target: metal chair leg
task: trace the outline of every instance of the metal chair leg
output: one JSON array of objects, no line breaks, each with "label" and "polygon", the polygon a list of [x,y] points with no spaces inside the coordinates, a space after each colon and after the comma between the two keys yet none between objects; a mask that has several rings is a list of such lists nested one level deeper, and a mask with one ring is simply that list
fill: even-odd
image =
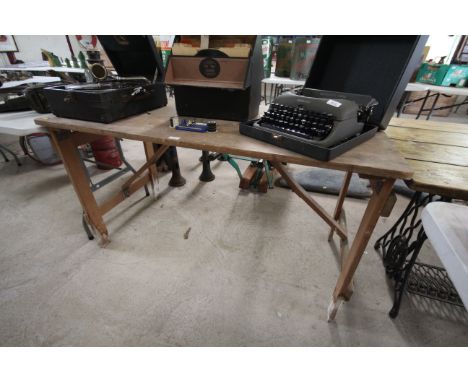
[{"label": "metal chair leg", "polygon": [[9,161],[4,151],[8,152],[13,157],[19,167],[20,166],[22,165],[19,159],[15,153],[3,145],[0,144],[0,151],[6,162],[10,162]]},{"label": "metal chair leg", "polygon": [[8,158],[2,149],[1,144],[0,146],[0,153],[3,157],[5,161],[5,162],[9,162],[9,159]]}]

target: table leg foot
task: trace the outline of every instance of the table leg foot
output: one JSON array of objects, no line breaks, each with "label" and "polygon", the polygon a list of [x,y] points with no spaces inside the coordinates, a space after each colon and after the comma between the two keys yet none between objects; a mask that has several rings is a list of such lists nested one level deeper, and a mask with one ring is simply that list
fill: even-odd
[{"label": "table leg foot", "polygon": [[109,238],[108,234],[101,234],[101,241],[100,239],[99,245],[101,248],[105,248],[110,242],[110,238]]},{"label": "table leg foot", "polygon": [[343,298],[339,297],[335,300],[333,297],[328,308],[327,313],[327,321],[329,322],[334,321],[335,318],[339,308],[343,302],[344,300]]},{"label": "table leg foot", "polygon": [[199,175],[199,180],[205,182],[210,182],[214,180],[216,176],[212,173],[210,163],[209,152],[207,151],[202,151],[202,158],[201,156],[202,164],[202,172],[200,176]]},{"label": "table leg foot", "polygon": [[150,185],[151,186],[150,189],[150,194],[153,199],[156,200],[157,198],[155,187],[155,184],[153,180]]}]

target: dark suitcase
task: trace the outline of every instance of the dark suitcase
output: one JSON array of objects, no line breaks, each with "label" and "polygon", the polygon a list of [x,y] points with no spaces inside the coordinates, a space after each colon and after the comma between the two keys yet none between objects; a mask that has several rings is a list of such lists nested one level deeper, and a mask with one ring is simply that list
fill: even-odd
[{"label": "dark suitcase", "polygon": [[50,106],[44,93],[44,89],[47,87],[56,86],[63,84],[60,82],[56,82],[54,83],[49,83],[37,84],[29,86],[25,89],[24,94],[29,103],[30,107],[35,111],[39,113],[50,113],[51,111]]},{"label": "dark suitcase", "polygon": [[[165,87],[163,82],[164,72],[161,58],[155,46],[152,36],[97,36],[119,76],[119,80],[103,81],[98,83],[77,85],[64,85],[43,89],[52,111],[56,116],[70,118],[107,123],[130,116],[165,106],[167,102]],[[143,77],[147,79],[131,79],[127,77]]]},{"label": "dark suitcase", "polygon": [[27,99],[24,95],[23,95],[12,98],[9,98],[3,101],[0,101],[0,112],[26,111],[31,109],[30,105]]}]

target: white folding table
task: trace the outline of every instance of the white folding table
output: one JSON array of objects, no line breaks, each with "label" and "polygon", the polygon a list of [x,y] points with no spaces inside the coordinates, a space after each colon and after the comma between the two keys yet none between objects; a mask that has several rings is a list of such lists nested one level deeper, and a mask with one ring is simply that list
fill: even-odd
[{"label": "white folding table", "polygon": [[2,84],[1,89],[10,88],[11,88],[25,84],[32,84],[45,83],[56,82],[61,80],[60,77],[48,76],[35,76],[23,80],[9,81]]},{"label": "white folding table", "polygon": [[[429,120],[434,110],[441,110],[449,108],[458,107],[467,103],[468,103],[468,88],[440,86],[422,83],[408,83],[405,89],[405,95],[397,110],[397,116],[400,116],[403,107],[413,102],[423,101],[416,117],[417,120],[425,110],[429,112],[426,117],[426,120]],[[437,102],[441,95],[447,97],[453,95],[466,97],[462,102],[454,105],[448,106],[436,107]],[[417,91],[426,92],[424,96],[415,100],[407,101],[409,92]],[[431,97],[436,97],[431,107],[427,109],[425,109],[427,101]]]},{"label": "white folding table", "polygon": [[[45,132],[47,130],[35,124],[34,119],[42,115],[32,110],[30,111],[0,113],[0,134],[15,135],[13,136],[23,137],[32,134]],[[5,146],[0,144],[0,154],[4,157],[5,161],[9,161],[5,153],[6,152],[13,156],[19,167],[21,164],[16,154]]]},{"label": "white folding table", "polygon": [[[0,134],[5,134],[23,137],[30,134],[45,132],[47,130],[35,124],[34,119],[42,115],[34,111],[30,110],[28,111],[20,111],[0,113]],[[32,76],[34,77],[23,80],[13,81],[9,81],[2,84],[1,89],[13,88],[25,84],[46,83],[60,81],[60,77],[40,76]],[[6,147],[0,144],[0,154],[4,157],[5,161],[8,161],[5,152],[7,152],[12,155],[18,165],[22,165],[21,164],[16,154]]]},{"label": "white folding table", "polygon": [[[48,133],[47,129],[37,125],[34,121],[37,117],[44,116],[44,118],[53,114],[40,114],[34,111],[24,111],[22,112],[16,112],[0,113],[0,133],[17,136],[21,138],[34,133]],[[111,182],[128,172],[136,173],[134,169],[125,157],[120,144],[120,139],[116,139],[116,147],[124,165],[113,169],[117,171],[112,174],[97,182],[93,182],[85,162],[89,162],[99,164],[96,160],[92,160],[83,155],[80,156],[81,162],[86,172],[92,191],[96,191]],[[18,165],[21,166],[21,163],[15,153],[0,143],[0,154],[4,157],[5,161],[9,161],[5,153],[6,152],[12,155]],[[83,226],[89,238],[92,240],[93,236],[83,218]],[[145,191],[148,196],[150,194],[145,185]],[[104,167],[109,165],[102,164]]]},{"label": "white folding table", "polygon": [[304,86],[306,80],[294,80],[290,78],[282,77],[277,77],[272,73],[270,77],[262,80],[264,91],[264,98],[265,106],[267,103],[267,85],[269,84],[271,85],[270,92],[270,102],[279,95],[279,91],[284,87],[288,87],[293,88],[299,86]]},{"label": "white folding table", "polygon": [[10,112],[4,113],[0,113],[0,133],[5,134],[19,136],[25,136],[30,134],[42,132],[46,132],[46,129],[42,128],[42,127],[35,124],[34,119],[40,116],[47,116],[47,114],[40,114],[34,111],[30,110],[31,111]]}]

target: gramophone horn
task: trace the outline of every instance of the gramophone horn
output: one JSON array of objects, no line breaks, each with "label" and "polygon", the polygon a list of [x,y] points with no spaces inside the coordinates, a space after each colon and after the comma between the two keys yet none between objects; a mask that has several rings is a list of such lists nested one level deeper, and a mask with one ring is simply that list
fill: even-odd
[{"label": "gramophone horn", "polygon": [[101,64],[99,63],[95,63],[91,65],[90,70],[90,71],[94,78],[95,78],[100,81],[105,80],[108,76],[108,70]]}]

